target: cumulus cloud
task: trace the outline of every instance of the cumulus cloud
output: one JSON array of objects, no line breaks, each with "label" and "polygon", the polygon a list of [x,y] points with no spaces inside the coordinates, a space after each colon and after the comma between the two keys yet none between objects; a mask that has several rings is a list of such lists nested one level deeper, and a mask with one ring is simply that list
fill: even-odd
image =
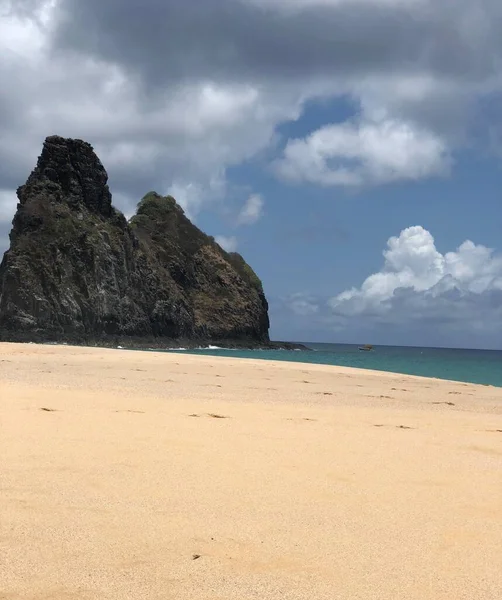
[{"label": "cumulus cloud", "polygon": [[[130,213],[138,200],[149,188],[176,195],[192,218],[205,206],[225,193],[225,169],[251,157],[272,139],[279,114],[287,118],[297,118],[300,104],[296,93],[289,94],[289,99],[246,80],[217,81],[209,75],[193,78],[189,81],[174,80],[154,88],[143,86],[141,70],[135,73],[132,66],[82,49],[58,48],[58,35],[64,27],[64,18],[73,10],[68,0],[8,4],[0,0],[0,78],[13,83],[0,91],[0,186],[13,192],[26,178],[35,163],[45,136],[54,133],[87,139],[94,145],[109,173],[112,192],[126,204],[119,207]],[[128,14],[130,27],[137,21],[132,5],[128,12],[121,5],[120,12]],[[95,30],[97,38],[108,37],[109,31],[99,31],[101,24]],[[155,18],[145,10],[144,19]],[[145,57],[144,69],[148,69],[149,58]],[[73,9],[78,12],[80,4]]]},{"label": "cumulus cloud", "polygon": [[257,194],[251,194],[239,213],[237,220],[237,225],[254,225],[263,215],[264,200],[261,195]]},{"label": "cumulus cloud", "polygon": [[311,294],[303,292],[298,292],[289,296],[284,302],[290,310],[297,316],[306,317],[319,313],[320,309],[318,299]]},{"label": "cumulus cloud", "polygon": [[203,185],[192,182],[174,180],[167,190],[167,194],[174,197],[184,210],[187,217],[194,221],[202,206],[225,196],[226,182],[224,176],[220,173],[216,173]]},{"label": "cumulus cloud", "polygon": [[430,232],[419,225],[402,230],[399,235],[389,239],[383,254],[384,261],[381,269],[364,280],[360,286],[348,289],[331,298],[305,291],[278,298],[271,298],[270,307],[274,325],[274,335],[281,337],[291,334],[295,339],[312,341],[408,345],[500,348],[500,332],[502,328],[502,254],[468,240],[452,251],[440,253]]},{"label": "cumulus cloud", "polygon": [[460,326],[467,330],[472,327],[489,330],[502,324],[502,257],[490,249],[467,240],[454,251],[442,254],[437,250],[432,234],[419,225],[403,230],[398,237],[391,237],[384,252],[384,265],[380,271],[369,276],[360,287],[347,290],[332,298],[329,303],[332,312],[339,317],[352,318],[367,318],[376,322],[394,324],[416,322],[422,323],[435,322]]},{"label": "cumulus cloud", "polygon": [[44,137],[50,133],[83,138],[93,143],[109,172],[111,188],[125,213],[130,213],[139,198],[151,188],[165,194],[175,189],[192,217],[223,195],[228,169],[275,149],[279,124],[300,118],[307,102],[336,97],[352,98],[359,115],[345,123],[324,125],[305,139],[288,141],[279,172],[295,180],[295,167],[303,180],[327,185],[356,182],[370,184],[435,175],[446,171],[450,156],[476,124],[478,139],[482,139],[482,123],[472,120],[469,110],[485,97],[498,98],[502,92],[500,61],[502,54],[502,4],[496,0],[462,0],[439,2],[431,0],[215,0],[196,4],[171,0],[87,0],[0,0],[0,80],[7,83],[0,91],[0,189],[12,192],[24,181],[34,165]]},{"label": "cumulus cloud", "polygon": [[376,122],[366,121],[327,125],[322,127],[304,139],[291,140],[286,145],[283,158],[276,163],[275,168],[278,174],[289,181],[315,183],[326,186],[342,185],[351,186],[374,184],[381,184],[402,180],[416,180],[447,172],[450,161],[447,145],[441,138],[433,133],[406,122],[390,119],[384,119]]},{"label": "cumulus cloud", "polygon": [[[235,226],[247,226],[256,224],[263,215],[264,199],[258,194],[251,194],[241,208],[238,213],[233,224]],[[229,252],[235,252],[238,246],[238,239],[234,236],[217,235],[215,239],[220,246]],[[181,196],[176,194],[176,190],[173,190],[173,195],[177,198]]]},{"label": "cumulus cloud", "polygon": [[234,236],[227,236],[219,235],[215,236],[215,240],[222,248],[228,252],[236,252],[238,245],[238,239]]}]

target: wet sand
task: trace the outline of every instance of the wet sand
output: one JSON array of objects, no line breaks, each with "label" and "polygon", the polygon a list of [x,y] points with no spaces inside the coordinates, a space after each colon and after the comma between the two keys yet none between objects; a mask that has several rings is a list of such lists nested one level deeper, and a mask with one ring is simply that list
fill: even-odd
[{"label": "wet sand", "polygon": [[139,599],[222,600],[273,599],[338,600],[500,600],[502,596],[502,389],[400,375],[318,365],[100,349],[2,343],[0,347],[0,599],[5,600],[102,600]]}]

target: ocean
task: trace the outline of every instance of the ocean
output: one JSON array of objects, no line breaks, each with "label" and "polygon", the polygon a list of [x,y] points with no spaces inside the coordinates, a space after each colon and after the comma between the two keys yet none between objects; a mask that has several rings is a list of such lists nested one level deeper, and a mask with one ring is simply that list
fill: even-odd
[{"label": "ocean", "polygon": [[235,357],[285,361],[343,366],[392,372],[502,387],[502,351],[488,350],[406,347],[382,346],[374,346],[374,350],[369,352],[360,351],[356,345],[316,343],[303,343],[313,351],[259,350],[233,350],[215,347],[195,350],[174,350],[191,354]]}]

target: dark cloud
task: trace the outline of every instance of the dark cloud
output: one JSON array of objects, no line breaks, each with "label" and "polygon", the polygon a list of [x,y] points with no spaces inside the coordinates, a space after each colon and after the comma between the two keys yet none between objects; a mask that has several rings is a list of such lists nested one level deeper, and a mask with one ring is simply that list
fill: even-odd
[{"label": "dark cloud", "polygon": [[406,73],[431,72],[441,77],[479,81],[498,71],[501,46],[500,31],[502,11],[496,2],[423,2],[381,5],[377,2],[364,4],[357,2],[318,6],[291,13],[256,6],[251,2],[235,0],[203,0],[188,2],[176,0],[85,0],[65,0],[54,40],[54,51],[74,50],[126,66],[151,87],[163,86],[167,83],[208,78],[227,82],[233,80],[262,81],[268,78],[288,79],[345,76],[352,77],[387,71]]},{"label": "dark cloud", "polygon": [[[169,82],[209,78],[224,81],[245,79],[257,82],[269,77],[284,79],[347,74],[351,75],[386,67],[409,69],[423,53],[423,43],[430,33],[431,24],[422,13],[371,6],[346,6],[339,8],[320,7],[285,16],[281,11],[267,10],[242,1],[230,0],[202,0],[195,2],[181,2],[177,0],[109,0],[105,2],[97,0],[66,0],[54,42],[55,52],[62,48],[75,50],[130,67],[153,87]],[[460,42],[451,38],[441,52],[458,55]],[[431,45],[432,60],[438,51]]]}]

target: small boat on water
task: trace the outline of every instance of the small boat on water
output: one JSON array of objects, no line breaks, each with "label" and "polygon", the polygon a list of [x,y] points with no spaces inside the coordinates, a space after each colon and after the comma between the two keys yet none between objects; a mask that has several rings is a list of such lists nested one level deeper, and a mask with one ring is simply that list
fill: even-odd
[{"label": "small boat on water", "polygon": [[371,351],[373,350],[373,346],[369,344],[366,344],[357,348],[361,351]]}]

